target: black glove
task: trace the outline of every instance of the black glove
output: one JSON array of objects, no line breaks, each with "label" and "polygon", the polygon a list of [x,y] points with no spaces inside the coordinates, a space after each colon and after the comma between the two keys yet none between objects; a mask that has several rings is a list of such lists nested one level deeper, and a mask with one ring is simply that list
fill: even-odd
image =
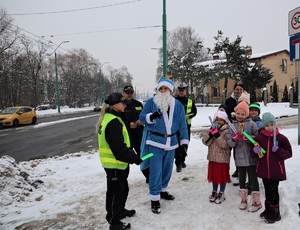
[{"label": "black glove", "polygon": [[159,118],[161,117],[161,113],[157,111],[155,112],[154,113],[150,115],[150,117],[151,123],[154,119]]},{"label": "black glove", "polygon": [[136,165],[140,165],[143,161],[142,159],[138,157],[136,162],[135,163]]}]

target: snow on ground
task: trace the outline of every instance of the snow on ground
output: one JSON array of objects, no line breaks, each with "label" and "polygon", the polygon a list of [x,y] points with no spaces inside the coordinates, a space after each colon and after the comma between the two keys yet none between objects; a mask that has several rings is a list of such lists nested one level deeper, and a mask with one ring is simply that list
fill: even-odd
[{"label": "snow on ground", "polygon": [[[90,152],[81,152],[53,158],[16,163],[9,157],[0,157],[0,229],[108,229],[108,225],[105,219],[105,207],[106,175],[100,163],[97,150]],[[192,135],[191,142],[189,146],[187,161],[187,167],[180,173],[176,173],[175,168],[168,190],[176,197],[174,201],[161,200],[161,207],[162,213],[158,215],[151,212],[148,194],[148,186],[138,166],[131,165],[129,180],[130,190],[126,208],[134,208],[137,212],[135,217],[125,219],[126,222],[130,222],[133,229],[176,229],[273,229],[293,229],[300,223],[298,204],[300,200],[300,187],[299,183],[300,173],[298,169],[300,162],[300,148],[297,144],[298,129],[296,128],[286,129],[280,131],[289,138],[293,147],[293,157],[286,161],[287,174],[288,180],[280,183],[280,204],[282,220],[272,225],[267,225],[259,217],[260,212],[254,213],[238,210],[239,200],[238,188],[228,183],[225,194],[227,200],[219,205],[207,202],[211,191],[211,184],[207,183],[207,149],[196,134]],[[262,106],[262,113],[268,111],[278,117],[285,116],[297,115],[298,110],[289,108],[287,103],[280,103],[276,104],[270,104],[266,107]],[[208,115],[212,117],[217,107],[199,107],[197,117],[193,119],[193,128],[209,125]],[[231,174],[235,170],[233,159],[231,165]],[[264,190],[261,182],[262,202],[264,199]]]}]

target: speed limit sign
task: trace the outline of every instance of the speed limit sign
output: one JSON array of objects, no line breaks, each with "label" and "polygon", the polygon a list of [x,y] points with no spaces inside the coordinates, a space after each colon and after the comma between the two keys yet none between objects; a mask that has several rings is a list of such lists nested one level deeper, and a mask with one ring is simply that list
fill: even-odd
[{"label": "speed limit sign", "polygon": [[289,25],[288,29],[289,27],[288,33],[289,31],[289,36],[290,36],[300,33],[300,7],[298,7],[293,10],[289,12]]}]

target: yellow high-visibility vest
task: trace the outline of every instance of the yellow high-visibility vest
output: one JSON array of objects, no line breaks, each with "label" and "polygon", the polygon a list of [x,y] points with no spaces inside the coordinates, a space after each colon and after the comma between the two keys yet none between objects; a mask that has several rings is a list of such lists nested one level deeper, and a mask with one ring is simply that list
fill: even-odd
[{"label": "yellow high-visibility vest", "polygon": [[122,133],[124,138],[124,142],[128,148],[129,146],[130,148],[130,140],[128,132],[125,124],[120,117],[114,115],[109,113],[108,113],[106,114],[105,114],[101,124],[101,126],[98,133],[98,140],[99,150],[100,160],[103,167],[106,168],[119,169],[123,170],[127,168],[128,164],[128,163],[117,160],[113,154],[106,140],[105,135],[105,131],[108,123],[112,120],[116,118],[119,120],[122,125]]},{"label": "yellow high-visibility vest", "polygon": [[[189,115],[192,111],[192,103],[193,103],[192,99],[188,98],[188,101],[186,110],[186,114]],[[187,124],[189,124],[190,125],[192,121],[192,119],[190,118],[188,119],[187,120]]]}]

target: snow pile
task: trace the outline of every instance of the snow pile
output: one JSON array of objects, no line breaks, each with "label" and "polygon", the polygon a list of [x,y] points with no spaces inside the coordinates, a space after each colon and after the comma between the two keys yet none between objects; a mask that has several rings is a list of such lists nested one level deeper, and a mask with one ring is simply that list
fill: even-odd
[{"label": "snow pile", "polygon": [[[2,178],[0,182],[0,190],[1,194],[0,199],[0,206],[6,206],[11,204],[15,201],[25,201],[31,192],[44,183],[41,179],[35,177],[31,177],[29,174],[30,170],[26,170],[21,164],[17,164],[14,158],[7,156],[3,156],[0,160],[0,177]],[[43,198],[41,196],[33,198],[36,200]],[[35,167],[35,165],[31,163],[31,167]]]}]

